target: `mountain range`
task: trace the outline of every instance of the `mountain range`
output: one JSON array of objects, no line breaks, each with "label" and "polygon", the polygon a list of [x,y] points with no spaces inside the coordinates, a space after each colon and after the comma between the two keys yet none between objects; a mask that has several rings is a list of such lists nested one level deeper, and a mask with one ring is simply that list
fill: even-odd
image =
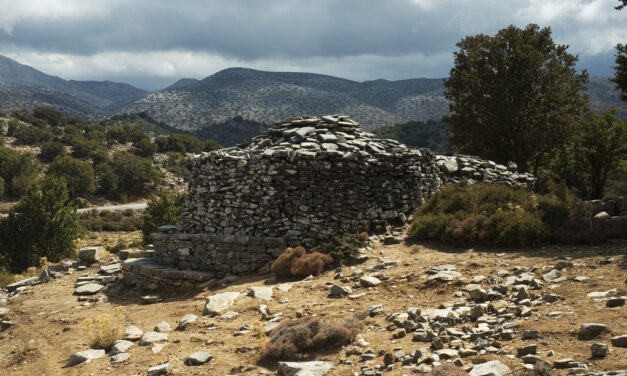
[{"label": "mountain range", "polygon": [[[9,111],[19,108],[31,109],[37,106],[45,106],[57,109],[66,115],[90,118],[129,115],[143,113],[158,121],[181,130],[194,130],[229,123],[234,117],[269,123],[293,116],[308,114],[312,115],[340,113],[349,115],[367,129],[407,122],[441,118],[448,110],[448,103],[444,96],[443,79],[418,78],[394,81],[378,80],[359,82],[320,74],[288,72],[268,72],[242,68],[225,69],[203,79],[183,78],[162,90],[151,93],[124,83],[105,81],[69,81],[49,75],[0,55],[0,110]],[[619,99],[618,92],[606,77],[591,77],[589,85],[590,103],[595,110],[601,111],[611,106],[619,107],[619,116],[627,117],[627,104]]]}]

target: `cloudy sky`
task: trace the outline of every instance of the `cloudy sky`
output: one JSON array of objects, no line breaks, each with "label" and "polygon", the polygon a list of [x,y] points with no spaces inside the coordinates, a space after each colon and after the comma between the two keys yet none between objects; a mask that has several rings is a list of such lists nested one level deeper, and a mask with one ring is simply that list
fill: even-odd
[{"label": "cloudy sky", "polygon": [[420,77],[445,77],[451,67],[456,43],[465,36],[481,33],[491,34],[511,24],[521,27],[531,23],[552,27],[555,42],[570,45],[569,51],[580,56],[579,68],[587,68],[590,74],[608,76],[612,74],[615,44],[627,41],[627,10],[615,11],[616,0],[251,0],[0,0],[0,53],[37,69],[66,79],[123,81],[148,90],[160,89],[183,77],[203,78],[225,68],[236,66],[275,71],[303,71],[327,74],[361,81],[382,78],[391,80]]}]

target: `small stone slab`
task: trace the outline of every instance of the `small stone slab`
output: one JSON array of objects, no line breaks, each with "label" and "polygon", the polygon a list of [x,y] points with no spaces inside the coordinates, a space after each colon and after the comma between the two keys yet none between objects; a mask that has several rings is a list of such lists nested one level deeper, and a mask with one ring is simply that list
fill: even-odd
[{"label": "small stone slab", "polygon": [[97,283],[88,283],[78,287],[74,290],[74,294],[77,295],[93,295],[101,291],[105,286],[102,285]]},{"label": "small stone slab", "polygon": [[2,318],[6,317],[9,313],[10,312],[8,308],[2,307],[0,307],[0,318]]},{"label": "small stone slab", "polygon": [[463,275],[462,274],[456,271],[441,271],[428,277],[428,282],[451,282],[461,277]]},{"label": "small stone slab", "polygon": [[112,275],[118,273],[122,271],[122,267],[120,263],[115,263],[117,264],[104,265],[100,267],[100,272],[107,275]]},{"label": "small stone slab", "polygon": [[262,286],[252,286],[251,289],[250,295],[255,298],[263,300],[272,300],[273,292],[273,291],[272,287]]},{"label": "small stone slab", "polygon": [[581,325],[579,333],[579,340],[589,340],[593,339],[597,337],[602,333],[607,330],[607,325],[595,323],[585,323]]},{"label": "small stone slab", "polygon": [[124,337],[124,339],[131,341],[135,341],[139,340],[142,336],[143,335],[143,331],[137,327],[133,325],[126,327]]},{"label": "small stone slab", "polygon": [[21,287],[23,287],[35,285],[41,283],[41,281],[38,276],[28,278],[24,279],[14,282],[10,284],[5,287],[9,292],[14,291]]},{"label": "small stone slab", "polygon": [[310,361],[308,362],[279,362],[277,373],[278,376],[323,376],[333,367],[333,363],[329,362],[321,361]]},{"label": "small stone slab", "polygon": [[179,322],[179,323],[176,329],[180,331],[185,330],[185,328],[196,321],[197,320],[197,316],[193,314],[186,314]]},{"label": "small stone slab", "polygon": [[613,347],[627,348],[627,334],[623,334],[625,335],[616,336],[611,338],[611,342]]},{"label": "small stone slab", "polygon": [[195,352],[186,357],[185,361],[185,365],[192,366],[196,366],[201,365],[211,360],[214,357],[208,352]]},{"label": "small stone slab", "polygon": [[506,365],[501,362],[497,360],[493,360],[481,364],[475,365],[469,373],[470,376],[503,376],[511,373],[511,371]]},{"label": "small stone slab", "polygon": [[168,337],[167,334],[151,331],[153,332],[147,332],[143,334],[140,340],[140,346],[146,346],[152,344],[156,342],[167,341]]},{"label": "small stone slab", "polygon": [[360,284],[364,287],[373,287],[378,285],[381,284],[381,280],[375,277],[371,276],[364,276],[360,278]]},{"label": "small stone slab", "polygon": [[128,351],[134,344],[134,343],[128,340],[118,340],[114,342],[109,355],[112,356],[120,353],[124,353]]},{"label": "small stone slab", "polygon": [[130,354],[125,352],[121,353],[119,353],[114,355],[110,357],[110,362],[113,363],[121,363],[126,361],[130,358]]},{"label": "small stone slab", "polygon": [[292,284],[290,283],[284,283],[279,285],[278,284],[277,289],[280,291],[285,293],[289,291],[292,287]]},{"label": "small stone slab", "polygon": [[147,376],[155,376],[168,374],[171,370],[173,366],[169,363],[164,363],[166,364],[163,364],[151,367],[147,370]]},{"label": "small stone slab", "polygon": [[329,294],[329,297],[335,298],[339,298],[348,295],[352,294],[352,290],[350,287],[346,286],[341,286],[335,284],[331,286]]},{"label": "small stone slab", "polygon": [[78,258],[82,261],[88,263],[93,263],[101,259],[104,255],[104,250],[102,246],[97,246],[93,247],[85,247],[80,249],[78,253]]},{"label": "small stone slab", "polygon": [[172,331],[172,329],[169,323],[164,321],[157,323],[154,329],[154,331],[159,332],[167,332]]},{"label": "small stone slab", "polygon": [[206,306],[203,311],[203,315],[216,316],[222,311],[232,306],[237,298],[240,296],[240,292],[226,292],[206,297]]},{"label": "small stone slab", "polygon": [[99,349],[89,349],[72,354],[68,360],[65,366],[70,367],[76,365],[96,359],[103,358],[105,355],[105,350]]}]

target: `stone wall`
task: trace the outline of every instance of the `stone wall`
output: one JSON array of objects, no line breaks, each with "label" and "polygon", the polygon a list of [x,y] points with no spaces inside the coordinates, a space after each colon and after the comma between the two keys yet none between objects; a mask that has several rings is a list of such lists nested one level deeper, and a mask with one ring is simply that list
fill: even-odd
[{"label": "stone wall", "polygon": [[339,235],[363,232],[382,232],[391,224],[403,224],[409,214],[444,183],[462,180],[506,183],[513,186],[522,186],[534,181],[529,175],[516,175],[512,166],[508,168],[494,163],[463,156],[437,156],[428,150],[412,149],[394,140],[378,139],[375,135],[363,131],[358,124],[344,116],[331,116],[294,118],[276,124],[264,134],[252,139],[250,143],[205,154],[195,160],[186,203],[176,230],[169,228],[154,235],[155,259],[159,264],[222,273],[236,273],[257,269],[277,257],[286,246],[302,245],[309,246]]}]

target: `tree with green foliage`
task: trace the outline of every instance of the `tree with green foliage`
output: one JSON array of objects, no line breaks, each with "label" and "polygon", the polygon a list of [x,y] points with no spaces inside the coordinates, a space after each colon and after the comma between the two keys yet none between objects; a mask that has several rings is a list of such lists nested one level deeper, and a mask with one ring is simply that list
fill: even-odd
[{"label": "tree with green foliage", "polygon": [[161,173],[157,168],[153,166],[150,160],[137,157],[125,152],[115,152],[112,157],[111,164],[114,172],[118,177],[117,191],[121,194],[125,194],[135,196],[141,196],[153,192],[162,179]]},{"label": "tree with green foliage", "polygon": [[154,233],[159,226],[168,225],[176,225],[179,219],[186,196],[184,193],[178,194],[172,194],[162,188],[157,195],[153,196],[146,209],[144,212],[144,222],[142,232],[144,245],[152,242],[152,233]]},{"label": "tree with green foliage", "polygon": [[38,107],[33,110],[33,117],[43,120],[48,124],[52,126],[60,126],[63,121],[63,115],[59,112],[49,108]]},{"label": "tree with green foliage", "polygon": [[151,157],[157,150],[157,145],[151,142],[150,138],[146,137],[141,139],[137,142],[133,142],[134,148],[133,152],[137,155],[143,157]]},{"label": "tree with green foliage", "polygon": [[56,178],[47,178],[42,181],[41,187],[32,186],[28,192],[16,206],[12,208],[8,216],[0,220],[0,243],[5,253],[5,259],[9,261],[7,266],[13,271],[20,272],[30,266],[39,265],[40,257],[46,257],[49,262],[56,262],[66,257],[71,257],[75,255],[74,241],[83,234],[76,208],[69,199],[67,189],[64,181]]},{"label": "tree with green foliage", "polygon": [[104,195],[108,197],[115,198],[118,192],[117,191],[119,179],[118,175],[115,172],[113,166],[109,163],[103,163],[95,166],[95,175],[97,179],[97,192]]},{"label": "tree with green foliage", "polygon": [[70,198],[73,199],[77,197],[86,197],[95,192],[94,173],[92,165],[88,162],[83,162],[70,156],[57,156],[47,170],[47,176],[55,177],[65,180]]},{"label": "tree with green foliage", "polygon": [[33,158],[31,154],[27,153],[23,153],[7,147],[0,147],[0,176],[5,180],[7,193],[14,196],[19,197],[26,193],[30,187],[36,182],[39,171],[39,164]]},{"label": "tree with green foliage", "polygon": [[44,162],[48,163],[52,162],[55,158],[59,156],[63,156],[67,154],[66,146],[56,141],[50,141],[45,143],[41,147],[41,151],[39,155],[40,159]]},{"label": "tree with green foliage", "polygon": [[622,100],[627,102],[627,44],[617,44],[616,47],[617,52],[615,61],[616,65],[614,67],[615,73],[614,77],[609,80],[613,81],[616,85],[617,89],[620,91]]},{"label": "tree with green foliage", "polygon": [[445,121],[453,126],[451,141],[454,147],[462,152],[477,155],[503,163],[510,161],[516,162],[520,170],[537,173],[539,168],[545,166],[552,152],[571,136],[573,127],[580,119],[588,99],[580,93],[586,88],[587,72],[577,73],[575,66],[579,58],[568,53],[566,45],[557,45],[552,41],[550,28],[541,28],[531,23],[524,29],[511,26],[501,30],[493,37],[481,34],[467,37],[458,43],[459,50],[454,53],[455,63],[445,84],[446,89],[445,96],[450,102],[451,115],[445,117]]}]

